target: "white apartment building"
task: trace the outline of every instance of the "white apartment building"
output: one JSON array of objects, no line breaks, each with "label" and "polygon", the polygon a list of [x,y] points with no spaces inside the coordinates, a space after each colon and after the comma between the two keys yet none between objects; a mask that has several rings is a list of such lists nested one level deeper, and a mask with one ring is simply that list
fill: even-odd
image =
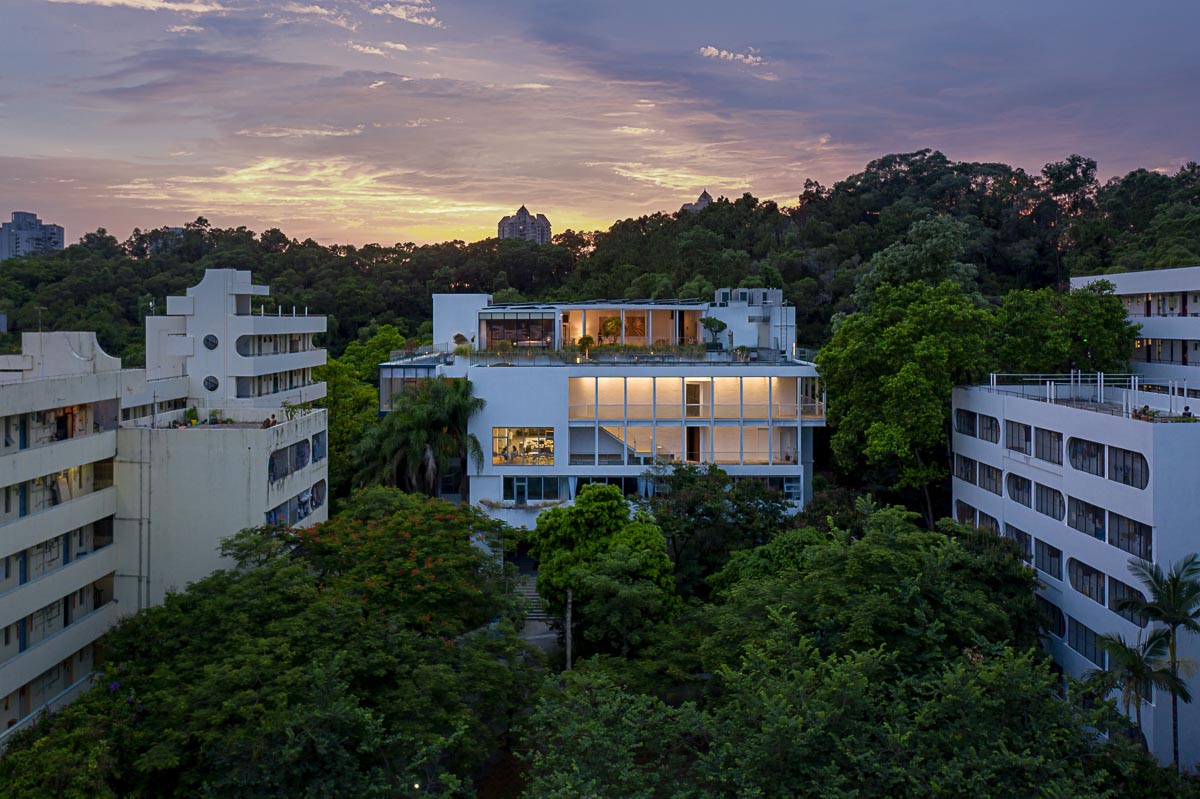
[{"label": "white apartment building", "polygon": [[62,250],[64,246],[64,230],[61,226],[52,224],[43,224],[36,214],[25,212],[12,212],[11,221],[0,224],[0,261],[19,256],[49,250]]},{"label": "white apartment building", "polygon": [[[103,353],[91,333],[23,334],[23,354],[0,357],[0,508],[0,568],[0,740],[44,709],[68,701],[89,683],[93,642],[123,615],[161,602],[166,594],[227,565],[218,555],[219,540],[241,529],[271,523],[307,525],[327,519],[327,412],[283,407],[281,399],[297,403],[324,395],[324,384],[311,382],[311,368],[324,362],[324,351],[311,347],[312,334],[326,330],[324,316],[252,316],[250,299],[268,293],[241,270],[212,270],[183,298],[168,298],[168,316],[147,319],[147,370],[122,370],[119,360]],[[262,426],[274,414],[278,424]]]},{"label": "white apartment building", "polygon": [[1188,381],[1192,391],[1200,391],[1200,337],[1200,266],[1073,278],[1072,289],[1102,280],[1114,284],[1114,293],[1121,299],[1130,320],[1141,325],[1140,335],[1131,358],[1131,368],[1139,375],[1157,380]]},{"label": "white apartment building", "polygon": [[118,566],[114,535],[118,501],[113,480],[120,402],[145,379],[144,373],[121,369],[119,360],[104,354],[91,333],[23,334],[23,354],[0,357],[0,584],[0,735],[48,703],[82,688],[92,668],[92,643],[117,620],[114,586]]},{"label": "white apartment building", "polygon": [[[1046,646],[1066,672],[1077,677],[1107,664],[1096,636],[1116,632],[1132,643],[1148,629],[1145,620],[1114,610],[1119,598],[1141,591],[1127,564],[1134,557],[1167,566],[1200,549],[1194,523],[1200,509],[1194,478],[1200,471],[1200,424],[1189,424],[1184,411],[1200,411],[1200,351],[1200,285],[1200,267],[1072,279],[1073,288],[1101,279],[1113,282],[1132,319],[1143,326],[1131,363],[1134,375],[994,376],[988,385],[955,389],[953,400],[953,499],[956,519],[1015,538],[1040,579],[1039,603],[1053,622]],[[1153,753],[1163,762],[1171,761],[1170,697],[1156,695],[1142,707],[1143,726]],[[1180,704],[1180,757],[1186,768],[1200,761],[1200,704]],[[1184,635],[1180,642],[1180,657],[1200,660],[1200,637]],[[1200,681],[1192,678],[1192,691],[1200,691]]]},{"label": "white apartment building", "polygon": [[[484,467],[470,473],[470,502],[511,523],[531,527],[540,509],[572,501],[582,486],[595,481],[619,484],[628,495],[653,491],[652,469],[679,463],[718,464],[735,478],[766,479],[799,505],[811,496],[812,428],[824,424],[824,399],[815,366],[794,356],[794,309],[784,304],[779,289],[721,289],[714,302],[691,300],[596,301],[546,304],[493,304],[489,295],[434,295],[434,318],[435,352],[381,364],[381,408],[386,410],[406,382],[435,375],[469,379],[487,406],[469,423],[485,454]],[[709,346],[700,320],[708,315],[722,319],[729,327]],[[586,354],[577,345],[585,335],[598,344]]]}]

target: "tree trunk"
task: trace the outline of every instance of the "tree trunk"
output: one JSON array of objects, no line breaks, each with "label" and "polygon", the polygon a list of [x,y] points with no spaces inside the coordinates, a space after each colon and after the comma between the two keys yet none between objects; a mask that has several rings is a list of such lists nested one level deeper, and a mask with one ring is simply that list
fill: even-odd
[{"label": "tree trunk", "polygon": [[[928,483],[926,483],[922,488],[925,502],[925,519],[928,530],[933,530],[935,526],[934,519],[934,511]],[[914,459],[916,460],[918,467],[923,467],[923,465],[919,452],[914,449]]]},{"label": "tree trunk", "polygon": [[[1174,765],[1178,775],[1181,769],[1179,760],[1178,715],[1178,693],[1172,689],[1171,694],[1172,716],[1172,753]],[[1169,651],[1171,674],[1178,680],[1178,665],[1176,647],[1176,640],[1177,628],[1172,626]]]}]

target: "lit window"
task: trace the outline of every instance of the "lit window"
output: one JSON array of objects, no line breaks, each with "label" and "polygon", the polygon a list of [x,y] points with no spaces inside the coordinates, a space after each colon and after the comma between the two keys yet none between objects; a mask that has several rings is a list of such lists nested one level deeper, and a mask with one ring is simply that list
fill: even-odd
[{"label": "lit window", "polygon": [[492,428],[493,449],[492,462],[496,465],[554,465],[554,428]]}]

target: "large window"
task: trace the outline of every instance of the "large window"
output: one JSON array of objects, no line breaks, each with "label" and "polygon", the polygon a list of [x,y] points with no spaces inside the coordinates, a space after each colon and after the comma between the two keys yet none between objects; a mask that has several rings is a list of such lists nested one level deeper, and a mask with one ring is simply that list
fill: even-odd
[{"label": "large window", "polygon": [[994,417],[986,415],[980,414],[978,418],[979,422],[979,433],[978,437],[991,443],[998,443],[1000,439],[1000,428],[999,421]]},{"label": "large window", "polygon": [[1010,499],[1028,507],[1032,507],[1032,480],[1013,473],[1009,473],[1006,478],[1007,490]]},{"label": "large window", "polygon": [[553,312],[493,312],[480,312],[480,323],[484,330],[488,347],[495,348],[503,341],[518,347],[552,347],[554,343],[554,333],[556,324]]},{"label": "large window", "polygon": [[1038,570],[1058,580],[1062,580],[1062,551],[1040,540],[1035,539],[1035,565]]},{"label": "large window", "polygon": [[1106,664],[1105,654],[1099,645],[1097,633],[1071,617],[1068,617],[1068,634],[1067,643],[1069,647],[1079,653],[1100,668],[1105,668]]},{"label": "large window", "polygon": [[955,505],[956,519],[961,524],[970,525],[974,526],[976,523],[976,509],[964,502],[960,501],[956,501]]},{"label": "large window", "polygon": [[1005,421],[1005,445],[1007,449],[1027,455],[1031,455],[1031,429],[1029,425],[1013,421]]},{"label": "large window", "polygon": [[1105,604],[1105,589],[1106,577],[1103,572],[1072,557],[1068,562],[1068,576],[1071,586],[1077,591],[1092,599],[1101,605]]},{"label": "large window", "polygon": [[1068,453],[1071,466],[1078,470],[1102,477],[1105,475],[1104,466],[1104,445],[1090,440],[1075,438],[1069,438],[1068,443]]},{"label": "large window", "polygon": [[1054,431],[1037,428],[1035,432],[1035,445],[1034,456],[1041,460],[1056,464],[1062,464],[1062,434]]},{"label": "large window", "polygon": [[1048,623],[1048,632],[1061,639],[1065,635],[1066,629],[1065,617],[1061,609],[1056,605],[1038,594],[1035,598],[1038,609],[1046,616]]},{"label": "large window", "polygon": [[977,435],[977,416],[974,412],[963,409],[956,409],[954,417],[955,431],[961,434],[976,437]]},{"label": "large window", "polygon": [[1062,522],[1065,515],[1065,502],[1063,496],[1059,491],[1041,484],[1035,484],[1035,510]]},{"label": "large window", "polygon": [[1022,559],[1031,563],[1033,558],[1032,547],[1033,538],[1030,534],[1010,524],[1005,524],[1004,531],[1005,536],[1017,542],[1021,551]]},{"label": "large window", "polygon": [[554,428],[493,428],[492,436],[493,444],[493,465],[554,465]]},{"label": "large window", "polygon": [[972,484],[976,484],[976,462],[972,459],[956,453],[955,456],[955,476],[964,481]]},{"label": "large window", "polygon": [[640,494],[639,478],[635,477],[578,477],[576,484],[576,496],[588,485],[613,485],[619,487],[625,496],[636,496]]},{"label": "large window", "polygon": [[978,485],[982,488],[998,495],[1002,495],[1002,478],[1003,474],[1001,470],[984,463],[979,463]]},{"label": "large window", "polygon": [[1147,626],[1148,620],[1145,614],[1132,612],[1127,610],[1117,610],[1122,599],[1136,599],[1143,602],[1146,598],[1138,589],[1114,578],[1109,577],[1109,605],[1110,609],[1132,622],[1143,628]]},{"label": "large window", "polygon": [[1149,473],[1147,461],[1141,453],[1117,447],[1109,447],[1109,479],[1118,482],[1141,489],[1145,489],[1148,483]]},{"label": "large window", "polygon": [[513,477],[505,476],[503,480],[503,499],[522,505],[529,501],[560,500],[560,478],[535,476],[525,477]]},{"label": "large window", "polygon": [[1072,528],[1101,540],[1105,540],[1105,511],[1101,508],[1070,496],[1068,503],[1068,510],[1067,523]]},{"label": "large window", "polygon": [[1109,512],[1109,520],[1108,543],[1145,560],[1152,560],[1153,553],[1152,544],[1152,530],[1150,526],[1115,513]]}]

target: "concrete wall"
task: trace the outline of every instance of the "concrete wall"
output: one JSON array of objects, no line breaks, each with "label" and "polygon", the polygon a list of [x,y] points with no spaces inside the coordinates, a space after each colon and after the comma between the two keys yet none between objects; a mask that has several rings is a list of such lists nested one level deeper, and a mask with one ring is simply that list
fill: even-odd
[{"label": "concrete wall", "polygon": [[[245,528],[264,525],[268,511],[328,477],[328,458],[317,461],[273,484],[268,477],[268,462],[272,453],[326,430],[326,411],[319,410],[267,429],[242,426],[202,426],[186,429],[121,428],[114,474],[119,491],[116,537],[121,557],[117,591],[125,607],[139,608],[161,602],[167,591],[178,590],[216,569],[231,565],[218,555],[219,541]],[[328,518],[328,501],[303,522],[309,525]]]},{"label": "concrete wall", "polygon": [[[1200,463],[1200,425],[1153,423],[981,390],[956,389],[953,405],[997,418],[1001,427],[1001,441],[994,443],[954,432],[953,451],[1003,471],[1002,484],[1014,473],[1061,492],[1068,503],[1071,497],[1152,526],[1154,561],[1164,566],[1200,548],[1193,531],[1200,509],[1200,495],[1195,491],[1194,478]],[[1119,633],[1132,643],[1142,629],[1106,607],[1111,588],[1106,582],[1106,605],[1102,605],[1071,587],[1067,564],[1071,557],[1133,587],[1141,585],[1129,570],[1130,553],[1076,529],[1035,510],[1013,500],[1005,484],[1003,497],[955,477],[952,497],[996,518],[1002,529],[1008,523],[1063,552],[1062,579],[1038,571],[1042,596],[1097,633]],[[1150,478],[1144,490],[1073,468],[1067,451],[1072,437],[1139,452],[1148,460]],[[1060,466],[1005,447],[1004,422],[1010,420],[1063,434],[1063,462]],[[1165,762],[1170,760],[1170,699],[1164,694],[1143,708],[1143,724],[1154,753]],[[1200,760],[1200,740],[1188,733],[1200,724],[1200,706],[1180,704],[1181,757],[1186,765]],[[1055,635],[1046,637],[1047,648],[1070,675],[1081,677],[1097,667]],[[1200,657],[1200,637],[1186,636],[1180,640],[1181,657]],[[1200,690],[1200,682],[1193,678],[1192,691]],[[1112,520],[1106,517],[1106,537]]]}]

